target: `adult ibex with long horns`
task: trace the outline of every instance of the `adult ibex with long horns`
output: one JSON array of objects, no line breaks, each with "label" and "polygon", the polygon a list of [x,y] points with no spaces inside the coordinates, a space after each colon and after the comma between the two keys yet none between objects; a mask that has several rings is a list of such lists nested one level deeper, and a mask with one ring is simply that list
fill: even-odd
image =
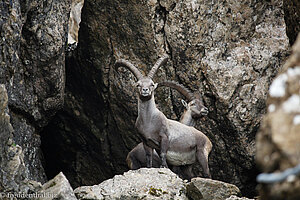
[{"label": "adult ibex with long horns", "polygon": [[[208,114],[208,109],[204,105],[201,95],[198,91],[193,93],[182,85],[174,81],[165,81],[159,83],[157,87],[166,86],[175,89],[185,97],[188,102],[181,100],[185,108],[185,110],[180,119],[180,122],[189,126],[193,126],[196,124],[196,120]],[[140,143],[130,151],[127,156],[126,161],[128,165],[129,169],[138,169],[142,167],[146,167],[146,153],[143,146],[143,143]],[[176,172],[180,177],[190,179],[195,176],[194,175],[191,169],[191,166],[186,166],[182,169],[176,169],[173,167],[171,167],[172,171]],[[153,158],[153,167],[160,167],[161,163],[159,156],[154,149]]]},{"label": "adult ibex with long horns", "polygon": [[142,135],[144,148],[146,152],[147,167],[152,167],[152,160],[153,148],[160,152],[161,164],[162,167],[168,167],[167,163],[173,166],[178,166],[191,164],[198,161],[203,169],[204,177],[211,177],[208,165],[208,156],[212,148],[212,144],[208,138],[201,132],[194,128],[181,123],[177,121],[168,119],[162,112],[157,109],[154,99],[154,91],[157,87],[157,83],[154,83],[152,79],[159,67],[167,62],[168,56],[166,55],[159,59],[149,72],[148,76],[144,76],[133,64],[126,60],[121,59],[116,61],[115,66],[116,68],[125,67],[131,71],[138,80],[136,84],[138,91],[138,116],[135,125],[139,133]]}]

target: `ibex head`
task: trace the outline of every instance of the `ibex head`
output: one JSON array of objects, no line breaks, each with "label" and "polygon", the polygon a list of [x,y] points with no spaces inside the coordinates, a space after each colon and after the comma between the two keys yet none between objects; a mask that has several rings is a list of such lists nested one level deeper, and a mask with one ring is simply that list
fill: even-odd
[{"label": "ibex head", "polygon": [[172,81],[166,81],[159,83],[159,86],[167,86],[177,90],[179,92],[184,96],[185,96],[188,102],[181,100],[182,103],[186,109],[191,111],[191,114],[193,118],[198,118],[202,116],[204,116],[208,114],[208,110],[204,105],[202,98],[199,92],[192,93],[186,88],[182,85],[176,82]]},{"label": "ibex head", "polygon": [[192,117],[194,118],[198,118],[202,116],[206,116],[208,114],[208,110],[203,104],[203,102],[198,99],[194,99],[188,103],[183,100],[181,100],[183,105],[184,105],[187,110],[189,110],[189,108],[192,112]]},{"label": "ibex head", "polygon": [[155,74],[160,66],[164,65],[167,61],[169,56],[165,54],[164,56],[159,59],[158,60],[155,64],[150,71],[147,76],[144,76],[133,64],[126,60],[122,59],[116,61],[115,66],[116,70],[120,67],[125,67],[131,71],[135,76],[138,79],[136,84],[137,90],[138,88],[139,98],[142,100],[149,100],[157,86],[158,85],[154,83],[152,79]]}]

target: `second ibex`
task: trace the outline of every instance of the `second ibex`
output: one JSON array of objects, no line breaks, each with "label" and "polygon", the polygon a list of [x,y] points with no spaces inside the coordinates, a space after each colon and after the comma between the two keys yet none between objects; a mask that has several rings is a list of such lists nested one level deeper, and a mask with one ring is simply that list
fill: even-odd
[{"label": "second ibex", "polygon": [[142,135],[144,147],[146,152],[147,167],[152,167],[152,159],[153,149],[156,149],[160,154],[162,167],[167,167],[167,163],[174,166],[188,165],[198,161],[203,169],[203,173],[204,177],[211,177],[208,165],[208,157],[213,145],[208,138],[208,137],[198,130],[192,127],[183,124],[177,121],[168,119],[161,111],[157,109],[154,99],[154,91],[157,86],[152,79],[159,67],[167,62],[169,56],[165,55],[159,59],[149,72],[148,76],[144,76],[135,66],[128,61],[121,59],[116,61],[115,65],[116,69],[122,66],[130,70],[138,80],[136,84],[138,91],[138,116],[135,125],[139,133]]}]

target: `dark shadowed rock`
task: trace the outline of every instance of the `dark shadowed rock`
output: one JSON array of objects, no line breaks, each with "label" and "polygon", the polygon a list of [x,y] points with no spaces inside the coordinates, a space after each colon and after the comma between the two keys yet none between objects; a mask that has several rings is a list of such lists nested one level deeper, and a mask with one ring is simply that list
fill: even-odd
[{"label": "dark shadowed rock", "polygon": [[291,45],[295,42],[299,32],[300,32],[300,1],[286,0],[284,2],[283,0],[284,6],[285,20],[287,25],[286,30],[288,37],[289,37],[289,41]]},{"label": "dark shadowed rock", "polygon": [[15,142],[12,134],[14,130],[10,123],[10,119],[8,107],[8,99],[7,92],[4,85],[0,83],[0,186],[1,198],[7,194],[21,193],[25,194],[29,192],[34,192],[40,185],[39,183],[34,181],[30,180],[32,178],[26,169],[24,161],[24,154],[22,148],[17,144]]},{"label": "dark shadowed rock", "polygon": [[57,1],[52,0],[44,1],[35,0],[21,1],[2,0],[0,4],[0,33],[1,37],[0,46],[0,83],[5,84],[8,95],[8,105],[10,110],[11,124],[14,130],[13,135],[15,143],[21,147],[24,155],[25,172],[28,178],[39,181],[44,182],[46,179],[43,167],[41,162],[40,139],[39,133],[41,128],[46,125],[57,110],[61,108],[63,104],[65,83],[65,58],[64,53],[67,36],[67,26],[71,0]]}]

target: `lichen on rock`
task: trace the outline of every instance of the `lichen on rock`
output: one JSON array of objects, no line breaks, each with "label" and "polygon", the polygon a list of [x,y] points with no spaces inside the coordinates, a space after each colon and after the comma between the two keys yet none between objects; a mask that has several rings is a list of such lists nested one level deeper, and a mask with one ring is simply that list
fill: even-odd
[{"label": "lichen on rock", "polygon": [[168,169],[164,168],[159,169],[155,168],[142,168],[140,169],[126,172],[122,175],[117,175],[111,179],[105,181],[98,185],[90,186],[85,186],[75,189],[75,193],[78,199],[129,199],[127,200],[134,199],[178,199],[187,200],[185,193],[185,185],[183,181],[175,174]]},{"label": "lichen on rock", "polygon": [[26,167],[24,161],[24,154],[22,148],[16,144],[13,138],[13,128],[10,122],[10,119],[8,107],[8,97],[7,92],[4,84],[0,84],[0,144],[0,190],[1,194],[9,193],[26,193],[35,191],[39,183],[31,180],[29,173],[25,171]]}]

